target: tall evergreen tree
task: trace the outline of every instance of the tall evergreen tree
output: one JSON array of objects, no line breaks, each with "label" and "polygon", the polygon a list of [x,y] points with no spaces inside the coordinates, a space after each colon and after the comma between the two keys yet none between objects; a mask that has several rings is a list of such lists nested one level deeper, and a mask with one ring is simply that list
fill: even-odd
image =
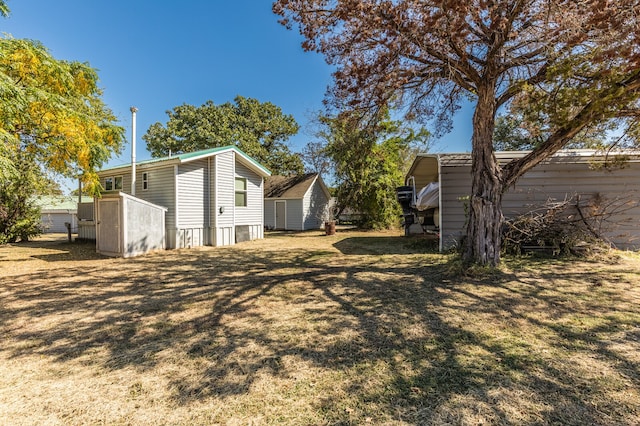
[{"label": "tall evergreen tree", "polygon": [[[394,105],[403,106],[411,117],[436,120],[442,129],[449,129],[452,116],[463,100],[473,100],[472,169],[465,260],[484,265],[497,265],[500,259],[502,212],[502,194],[527,171],[563,147],[582,131],[594,123],[637,114],[640,90],[640,5],[637,0],[604,1],[600,0],[498,0],[492,1],[418,0],[277,0],[272,7],[286,26],[298,25],[303,38],[303,49],[322,53],[336,68],[333,87],[328,100],[338,108],[374,110]],[[497,161],[492,147],[497,110],[518,101],[530,116],[543,112],[549,130],[545,139],[528,155],[502,166]],[[638,134],[636,124],[628,134]]]}]

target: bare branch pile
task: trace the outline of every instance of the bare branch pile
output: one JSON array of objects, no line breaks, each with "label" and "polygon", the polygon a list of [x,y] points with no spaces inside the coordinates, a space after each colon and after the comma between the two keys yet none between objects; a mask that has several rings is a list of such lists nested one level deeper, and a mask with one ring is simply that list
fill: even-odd
[{"label": "bare branch pile", "polygon": [[555,255],[571,255],[584,256],[608,250],[616,247],[607,237],[617,226],[624,212],[638,205],[638,201],[629,196],[610,199],[597,194],[587,198],[577,193],[560,201],[548,199],[543,205],[533,208],[525,214],[505,219],[503,227],[503,253],[519,255],[527,252],[544,251]]}]

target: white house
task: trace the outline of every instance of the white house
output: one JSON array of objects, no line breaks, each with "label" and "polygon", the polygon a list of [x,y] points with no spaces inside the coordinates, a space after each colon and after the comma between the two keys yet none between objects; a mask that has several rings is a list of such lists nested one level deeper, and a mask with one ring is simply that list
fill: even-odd
[{"label": "white house", "polygon": [[[271,174],[266,168],[234,146],[227,146],[150,160],[136,163],[136,174],[135,195],[131,189],[131,165],[105,169],[98,173],[105,194],[122,192],[166,209],[165,222],[165,248],[178,248],[208,245],[217,246],[230,245],[242,241],[263,238],[264,219],[264,179]],[[100,239],[101,217],[96,217],[97,226],[96,239]],[[122,214],[123,220],[134,221],[135,217],[124,218]],[[119,225],[133,227],[135,223]]]}]

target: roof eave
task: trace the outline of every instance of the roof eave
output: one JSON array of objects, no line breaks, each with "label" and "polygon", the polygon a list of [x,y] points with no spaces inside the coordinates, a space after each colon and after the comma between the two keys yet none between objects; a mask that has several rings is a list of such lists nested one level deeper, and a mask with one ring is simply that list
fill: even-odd
[{"label": "roof eave", "polygon": [[[255,160],[250,157],[235,146],[227,146],[204,153],[186,158],[180,158],[180,155],[161,159],[151,160],[146,160],[149,162],[144,162],[136,163],[136,168],[139,170],[157,168],[178,164],[182,164],[203,159],[227,152],[234,152],[239,156],[242,163],[257,174],[263,177],[267,177],[271,175],[270,171]],[[118,173],[128,171],[132,168],[132,164],[125,165],[101,170],[98,173]]]}]

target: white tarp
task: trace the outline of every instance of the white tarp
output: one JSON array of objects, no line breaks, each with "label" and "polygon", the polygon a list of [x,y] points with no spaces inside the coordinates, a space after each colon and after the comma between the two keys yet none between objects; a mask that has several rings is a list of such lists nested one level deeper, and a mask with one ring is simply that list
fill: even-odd
[{"label": "white tarp", "polygon": [[432,182],[423,188],[419,191],[416,197],[416,208],[420,211],[439,207],[439,182]]}]

